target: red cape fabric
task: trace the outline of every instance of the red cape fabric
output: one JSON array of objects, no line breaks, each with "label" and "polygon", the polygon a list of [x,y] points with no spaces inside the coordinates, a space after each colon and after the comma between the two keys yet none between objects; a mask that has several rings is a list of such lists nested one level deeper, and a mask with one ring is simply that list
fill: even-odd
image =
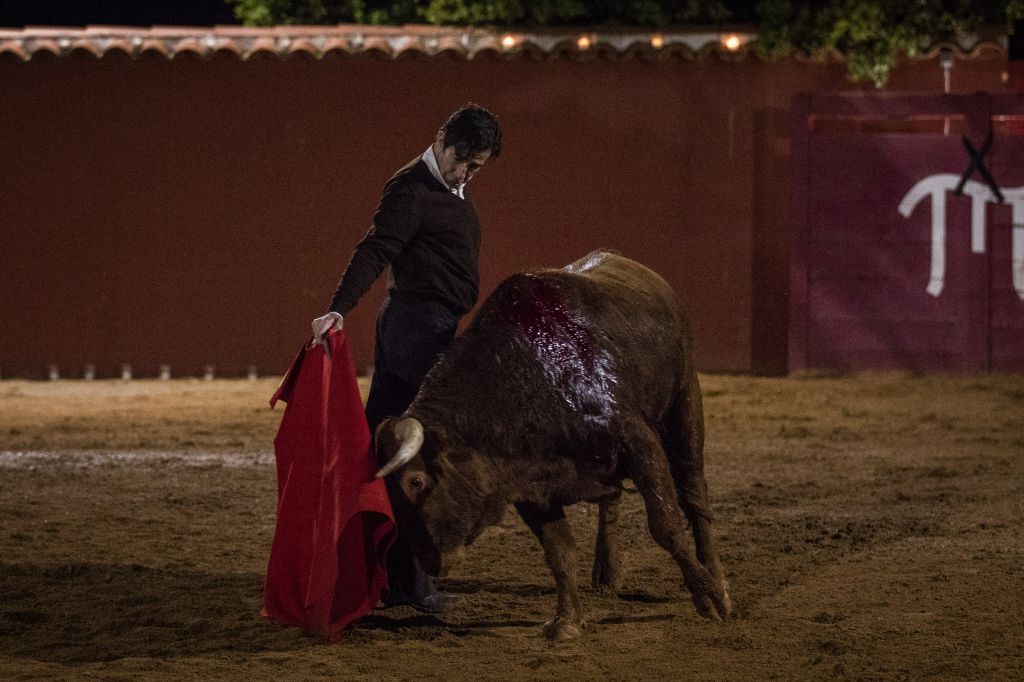
[{"label": "red cape fabric", "polygon": [[288,403],[275,442],[278,484],[277,523],[265,581],[263,615],[286,624],[322,631],[330,640],[337,640],[345,626],[374,609],[387,580],[382,558],[397,532],[384,482],[375,478],[372,444],[344,331],[332,331],[321,346],[303,348],[271,400],[272,408],[279,399]]}]

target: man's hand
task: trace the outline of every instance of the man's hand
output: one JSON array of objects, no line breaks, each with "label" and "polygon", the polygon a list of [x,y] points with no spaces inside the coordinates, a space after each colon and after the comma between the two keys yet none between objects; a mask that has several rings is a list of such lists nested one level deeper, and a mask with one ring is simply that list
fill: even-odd
[{"label": "man's hand", "polygon": [[323,341],[323,336],[331,329],[340,330],[343,328],[343,316],[336,312],[332,311],[321,317],[314,319],[312,323],[313,340],[312,345],[315,346]]}]

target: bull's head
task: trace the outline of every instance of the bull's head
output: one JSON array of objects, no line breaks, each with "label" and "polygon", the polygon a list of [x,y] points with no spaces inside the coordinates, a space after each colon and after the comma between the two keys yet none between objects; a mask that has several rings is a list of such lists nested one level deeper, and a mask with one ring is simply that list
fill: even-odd
[{"label": "bull's head", "polygon": [[414,417],[386,419],[377,429],[377,460],[387,463],[376,473],[378,478],[391,475],[389,482],[401,532],[407,533],[425,571],[432,575],[444,575],[466,547],[488,526],[500,521],[506,504],[496,490],[494,468],[478,451],[454,442],[443,429],[426,427]]}]

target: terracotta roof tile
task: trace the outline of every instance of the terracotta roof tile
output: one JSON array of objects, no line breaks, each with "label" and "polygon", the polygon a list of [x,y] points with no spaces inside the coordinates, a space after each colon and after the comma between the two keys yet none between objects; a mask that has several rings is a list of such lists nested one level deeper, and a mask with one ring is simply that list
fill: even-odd
[{"label": "terracotta roof tile", "polygon": [[[539,61],[564,57],[575,60],[602,59],[616,61],[636,58],[648,61],[662,61],[674,58],[698,60],[713,54],[731,60],[744,58],[750,51],[747,43],[755,36],[748,28],[718,31],[684,29],[657,31],[638,29],[587,28],[526,31],[504,31],[466,27],[337,25],[333,26],[278,26],[266,28],[237,26],[190,27],[174,26],[131,27],[116,26],[0,28],[0,55],[9,54],[26,61],[40,52],[62,57],[80,49],[98,58],[114,50],[136,59],[146,52],[155,52],[170,60],[183,53],[208,58],[219,52],[234,54],[243,61],[263,52],[283,58],[299,52],[319,59],[330,53],[353,54],[374,52],[391,59],[411,55],[430,57],[446,55],[472,59],[483,53],[511,56],[524,55]],[[984,37],[965,36],[960,44],[937,43],[922,53],[931,58],[943,47],[952,47],[961,57],[973,57],[985,51],[1006,51],[1006,36],[994,32]]]},{"label": "terracotta roof tile", "polygon": [[[99,41],[84,37],[80,37],[75,39],[71,39],[67,52],[72,52],[76,50],[81,50],[89,53],[94,57],[98,58],[102,57],[105,50],[101,46]],[[64,39],[57,41],[64,48]]]},{"label": "terracotta roof tile", "polygon": [[152,38],[144,38],[140,36],[132,39],[132,43],[136,48],[135,57],[145,52],[154,52],[168,58],[171,56],[167,47],[162,41]]}]

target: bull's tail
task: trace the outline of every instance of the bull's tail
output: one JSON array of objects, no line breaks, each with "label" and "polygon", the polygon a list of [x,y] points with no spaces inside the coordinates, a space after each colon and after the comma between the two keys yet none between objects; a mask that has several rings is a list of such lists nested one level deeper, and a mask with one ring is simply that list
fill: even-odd
[{"label": "bull's tail", "polygon": [[697,559],[708,569],[724,590],[726,583],[712,533],[712,517],[709,506],[707,487],[703,469],[703,449],[704,445],[703,416],[698,379],[695,372],[690,372],[690,377],[675,407],[665,421],[663,442],[676,488],[679,502],[689,522],[693,536]]},{"label": "bull's tail", "polygon": [[699,381],[695,372],[691,372],[673,407],[669,412],[663,425],[663,444],[670,466],[680,504],[692,526],[698,517],[711,521],[706,482],[703,469],[704,429],[703,414]]}]

